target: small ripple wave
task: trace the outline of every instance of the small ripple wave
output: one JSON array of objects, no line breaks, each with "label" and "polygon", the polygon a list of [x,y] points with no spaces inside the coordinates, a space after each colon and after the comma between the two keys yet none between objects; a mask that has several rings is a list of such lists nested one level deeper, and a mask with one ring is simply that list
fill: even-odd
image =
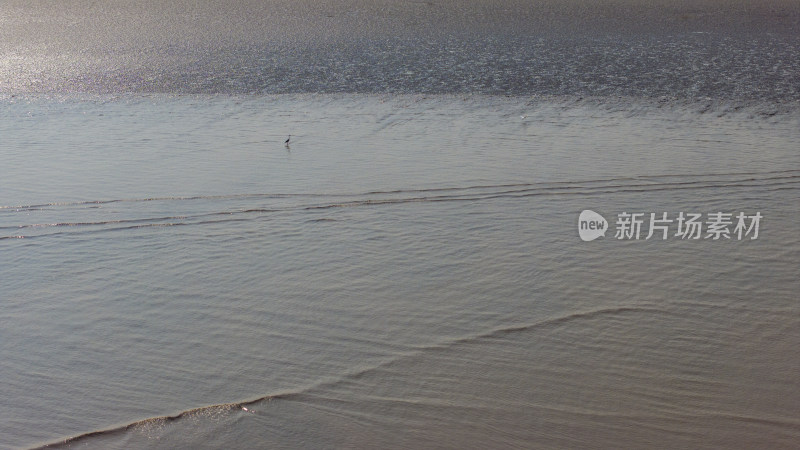
[{"label": "small ripple wave", "polygon": [[[196,196],[174,196],[44,203],[32,205],[0,206],[0,240],[33,238],[80,233],[102,233],[143,228],[214,224],[262,219],[271,214],[314,211],[342,208],[373,207],[419,203],[456,202],[472,202],[544,196],[593,196],[626,193],[687,190],[720,190],[741,189],[771,191],[800,188],[800,169],[775,171],[699,174],[661,174],[630,177],[614,177],[586,180],[573,180],[407,189],[375,190],[359,193],[260,193]],[[168,211],[174,214],[153,214],[150,210]],[[151,208],[138,207],[144,203],[156,205]],[[27,221],[41,216],[41,221]]]}]

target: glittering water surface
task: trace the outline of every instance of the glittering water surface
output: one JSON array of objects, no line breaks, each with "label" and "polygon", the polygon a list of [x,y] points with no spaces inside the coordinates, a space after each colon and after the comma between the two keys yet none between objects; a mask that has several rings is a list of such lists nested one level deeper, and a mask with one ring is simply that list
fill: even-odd
[{"label": "glittering water surface", "polygon": [[462,2],[377,0],[343,0],[334,2],[270,1],[199,2],[192,0],[128,2],[95,2],[81,0],[54,5],[47,1],[8,0],[0,10],[0,93],[28,92],[49,93],[78,92],[103,93],[137,92],[182,93],[284,93],[307,92],[346,93],[475,93],[501,95],[638,96],[670,99],[726,99],[781,102],[800,100],[800,6],[796,1],[772,0],[755,3],[730,0],[656,1],[603,0],[595,2],[555,0],[467,0]]},{"label": "glittering water surface", "polygon": [[[59,2],[9,0],[0,5],[0,376],[0,447],[157,448],[486,448],[509,447],[550,448],[792,448],[800,439],[798,276],[800,205],[798,8],[796,2],[661,2],[467,1],[458,3],[381,1],[303,2]],[[730,239],[676,237],[679,213],[717,214],[731,213]],[[590,208],[610,224],[606,236],[587,243],[578,236],[578,216]],[[621,213],[644,213],[640,240],[615,239]],[[651,212],[673,219],[668,238],[647,238]],[[761,217],[757,240],[734,231],[738,214]]]}]

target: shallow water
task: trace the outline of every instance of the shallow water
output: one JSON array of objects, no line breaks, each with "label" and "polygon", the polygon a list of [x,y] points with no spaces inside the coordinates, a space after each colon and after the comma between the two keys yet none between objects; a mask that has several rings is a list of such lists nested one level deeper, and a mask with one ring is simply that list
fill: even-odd
[{"label": "shallow water", "polygon": [[[793,115],[764,116],[758,109],[700,111],[696,108],[472,96],[464,97],[290,95],[253,97],[213,96],[15,99],[3,105],[5,150],[0,221],[4,305],[2,312],[3,445],[12,447],[38,445],[104,429],[69,442],[68,446],[109,448],[176,447],[509,446],[565,447],[667,444],[671,446],[791,447],[800,433],[795,375],[798,369],[797,233],[800,162],[795,147],[799,120]],[[612,238],[616,215],[622,212],[760,212],[763,216],[758,239],[620,240]],[[576,232],[579,212],[597,210],[611,223],[607,237],[583,243]]]},{"label": "shallow water", "polygon": [[[800,442],[798,264],[800,100],[800,6],[796,1],[648,1],[483,0],[410,2],[390,0],[290,1],[53,2],[10,0],[0,3],[0,378],[0,448],[44,446],[95,448],[485,448],[508,447],[553,448],[791,448]],[[579,214],[590,209],[608,221],[605,236],[589,242],[579,236]],[[700,214],[704,233],[691,240],[677,235],[681,214]],[[616,239],[625,213],[642,213],[640,239]],[[730,213],[727,238],[713,239],[714,213]],[[737,215],[760,218],[758,231],[738,228]],[[648,232],[666,212],[669,235]]]}]

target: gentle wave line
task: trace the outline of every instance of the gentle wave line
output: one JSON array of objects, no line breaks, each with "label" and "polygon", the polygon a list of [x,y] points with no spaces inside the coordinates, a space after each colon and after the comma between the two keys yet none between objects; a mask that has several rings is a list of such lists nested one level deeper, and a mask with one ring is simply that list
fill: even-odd
[{"label": "gentle wave line", "polygon": [[[425,193],[482,190],[508,188],[526,188],[531,189],[549,186],[570,185],[559,189],[566,189],[591,186],[574,186],[576,185],[618,182],[655,180],[667,178],[707,178],[752,176],[748,178],[736,180],[721,180],[717,181],[704,179],[689,181],[659,183],[666,185],[672,185],[719,182],[737,182],[800,178],[800,168],[774,171],[697,174],[659,174],[630,177],[616,177],[587,180],[554,181],[484,185],[475,185],[463,187],[426,188],[414,189],[377,190],[360,193],[252,193],[217,195],[173,196],[80,201],[74,202],[56,202],[26,205],[12,205],[0,206],[0,212],[5,211],[37,210],[52,207],[79,206],[94,206],[118,203],[172,201],[218,200],[259,198],[274,199],[293,198],[356,197],[412,193]],[[653,182],[645,185],[655,185]]]},{"label": "gentle wave line", "polygon": [[621,306],[610,308],[603,308],[573,313],[529,323],[499,327],[472,335],[450,340],[446,342],[416,347],[409,351],[365,369],[343,374],[333,380],[320,382],[310,386],[292,391],[270,394],[244,401],[210,405],[186,410],[170,415],[166,415],[149,418],[107,429],[92,431],[40,446],[34,448],[41,449],[55,448],[85,441],[95,437],[112,435],[159,423],[170,423],[197,414],[212,411],[258,413],[249,407],[262,402],[278,400],[296,400],[313,396],[315,391],[337,386],[358,379],[394,364],[431,352],[444,350],[483,340],[502,338],[514,334],[551,327],[556,327],[576,321],[592,319],[607,316],[616,316],[629,313],[652,314],[671,314],[666,310],[653,307],[643,307]]},{"label": "gentle wave line", "polygon": [[[800,169],[757,173],[719,174],[700,176],[655,175],[646,177],[624,178],[612,178],[599,180],[485,185],[460,187],[374,191],[358,194],[256,194],[180,197],[165,197],[142,199],[128,199],[67,203],[53,203],[28,207],[6,207],[5,212],[30,212],[32,208],[54,208],[52,212],[59,212],[61,208],[66,208],[63,213],[72,212],[69,208],[100,204],[151,201],[217,200],[250,198],[269,199],[301,198],[308,199],[320,198],[340,200],[314,203],[305,202],[285,205],[275,205],[150,217],[135,217],[124,219],[85,221],[58,221],[0,226],[0,231],[10,232],[5,236],[0,236],[0,240],[39,237],[90,232],[108,232],[140,228],[185,225],[197,225],[252,220],[274,213],[405,204],[428,202],[482,201],[501,198],[522,198],[540,196],[584,195],[591,196],[611,194],[702,189],[728,189],[751,188],[770,190],[800,189]],[[24,230],[43,230],[43,232],[25,234]],[[56,228],[61,230],[53,232],[46,231]],[[676,180],[664,181],[668,177]]]}]

